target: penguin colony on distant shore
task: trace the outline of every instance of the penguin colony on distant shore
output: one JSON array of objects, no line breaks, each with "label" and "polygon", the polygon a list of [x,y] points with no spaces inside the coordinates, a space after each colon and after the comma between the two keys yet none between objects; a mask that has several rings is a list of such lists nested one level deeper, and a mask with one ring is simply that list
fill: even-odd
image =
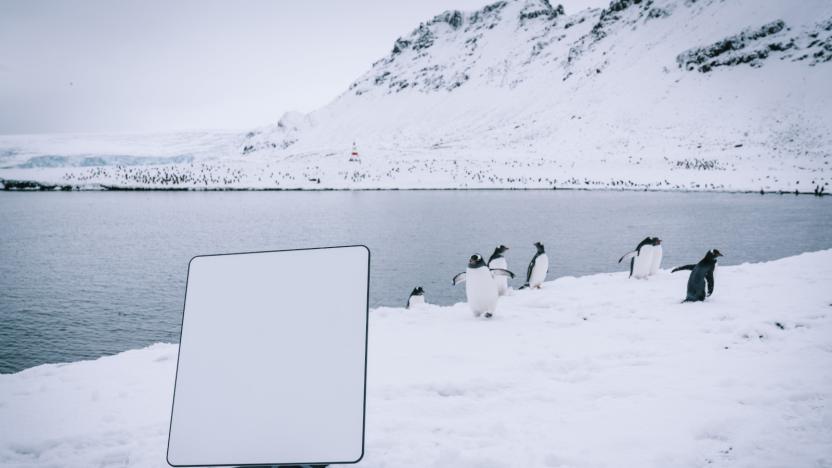
[{"label": "penguin colony on distant shore", "polygon": [[[508,279],[516,276],[509,270],[505,253],[510,249],[503,245],[498,245],[487,262],[477,253],[470,257],[466,270],[456,275],[451,281],[454,286],[464,282],[466,286],[466,294],[467,302],[475,317],[489,318],[494,315],[499,297],[509,293]],[[704,258],[695,264],[685,265],[674,268],[671,273],[684,270],[691,270],[687,285],[687,293],[684,302],[703,301],[714,292],[714,272],[718,257],[723,256],[716,248],[707,252]],[[638,244],[634,250],[627,253],[619,259],[618,263],[630,258],[630,278],[645,279],[659,271],[663,256],[662,241],[657,237],[647,237]],[[535,242],[536,251],[527,268],[526,282],[520,289],[541,289],[550,267],[543,243]],[[425,290],[419,285],[411,293],[407,302],[407,308],[425,304]]]}]

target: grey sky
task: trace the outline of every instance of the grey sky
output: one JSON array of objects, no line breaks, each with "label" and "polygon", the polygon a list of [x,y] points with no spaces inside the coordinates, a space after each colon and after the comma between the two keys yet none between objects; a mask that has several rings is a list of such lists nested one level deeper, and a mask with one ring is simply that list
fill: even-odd
[{"label": "grey sky", "polygon": [[[309,111],[328,103],[377,60],[389,52],[396,37],[407,34],[421,22],[447,9],[475,10],[490,0],[352,0],[348,1],[222,0],[157,1],[153,0],[1,0],[0,5],[0,133],[99,132],[138,132],[195,129],[244,129],[272,123],[286,110]],[[589,6],[604,6],[609,0],[563,0],[567,13]]]}]

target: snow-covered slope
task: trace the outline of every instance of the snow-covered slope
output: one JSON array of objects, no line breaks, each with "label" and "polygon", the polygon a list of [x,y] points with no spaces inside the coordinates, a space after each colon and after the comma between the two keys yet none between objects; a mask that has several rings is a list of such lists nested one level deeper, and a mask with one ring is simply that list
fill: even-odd
[{"label": "snow-covered slope", "polygon": [[[473,12],[445,11],[394,42],[390,51],[331,104],[307,115],[289,112],[277,124],[242,134],[233,151],[218,151],[223,167],[232,166],[242,174],[226,186],[271,188],[518,187],[811,191],[815,186],[829,184],[832,155],[832,91],[832,3],[825,0],[790,1],[786,0],[615,0],[606,8],[569,12],[544,0],[503,0]],[[99,181],[119,185],[154,185],[156,179],[106,171],[91,178],[52,172],[53,182]],[[184,186],[218,186],[192,175],[215,169],[184,165],[169,170],[191,174]],[[362,164],[347,162],[353,141],[357,143]],[[21,177],[20,169],[6,169],[0,177]]]},{"label": "snow-covered slope", "polygon": [[[409,309],[383,308],[371,310],[367,404],[366,448],[362,466],[413,467],[670,467],[685,466],[790,467],[827,466],[832,458],[832,346],[829,339],[832,334],[832,249],[771,262],[717,268],[715,293],[705,303],[682,303],[687,275],[662,271],[648,280],[628,280],[626,272],[561,278],[545,284],[542,290],[518,291],[502,299],[492,320],[474,320],[466,304]],[[0,466],[113,466],[164,467],[177,345],[161,344],[92,361],[40,366],[0,378]]]}]

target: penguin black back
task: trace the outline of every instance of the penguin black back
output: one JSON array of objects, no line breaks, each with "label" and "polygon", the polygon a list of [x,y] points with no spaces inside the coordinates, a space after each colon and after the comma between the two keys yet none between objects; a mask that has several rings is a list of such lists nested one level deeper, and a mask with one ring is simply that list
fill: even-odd
[{"label": "penguin black back", "polygon": [[423,303],[424,296],[424,292],[423,287],[419,286],[414,288],[409,297],[406,306],[409,310],[414,300],[414,297],[419,298],[421,303]]},{"label": "penguin black back", "polygon": [[714,290],[715,284],[713,276],[718,257],[723,256],[716,248],[707,252],[704,258],[695,264],[681,266],[673,269],[672,272],[684,270],[691,270],[687,285],[687,294],[684,302],[689,302],[704,301],[706,297],[711,295]]},{"label": "penguin black back", "polygon": [[476,254],[471,256],[468,263],[468,267],[471,268],[478,268],[486,266],[486,264],[482,256],[478,254]]},{"label": "penguin black back", "polygon": [[495,259],[503,257],[503,255],[508,249],[509,248],[503,245],[498,245],[500,246],[496,247],[493,253],[490,257],[487,263],[489,264]]},{"label": "penguin black back", "polygon": [[527,287],[530,282],[532,273],[534,269],[537,260],[540,255],[545,254],[545,250],[544,245],[540,242],[535,242],[534,245],[536,248],[536,253],[533,257],[527,269],[527,273],[526,284],[522,289]]}]

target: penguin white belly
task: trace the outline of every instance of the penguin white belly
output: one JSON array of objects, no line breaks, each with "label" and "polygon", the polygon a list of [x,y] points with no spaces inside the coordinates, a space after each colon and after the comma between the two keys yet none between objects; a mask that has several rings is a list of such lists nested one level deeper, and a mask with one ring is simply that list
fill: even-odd
[{"label": "penguin white belly", "polygon": [[421,305],[425,304],[424,296],[422,295],[412,295],[414,296],[410,296],[408,303],[408,307],[412,307]]},{"label": "penguin white belly", "polygon": [[[497,284],[498,288],[498,295],[505,295],[508,290],[508,277],[504,276],[497,276],[493,278]],[[497,269],[501,269],[508,270],[508,266],[505,258],[500,257],[495,259],[489,264],[489,268]]]},{"label": "penguin white belly", "polygon": [[634,257],[634,261],[632,273],[632,277],[639,279],[645,278],[650,274],[653,258],[653,246],[646,245],[641,247],[639,253]]},{"label": "penguin white belly", "polygon": [[662,246],[658,245],[653,247],[653,251],[650,271],[649,274],[652,275],[656,274],[659,270],[661,265],[663,254]]},{"label": "penguin white belly", "polygon": [[533,288],[541,285],[545,281],[549,263],[548,262],[548,257],[546,254],[542,254],[537,257],[529,279],[529,286]]},{"label": "penguin white belly", "polygon": [[498,289],[497,284],[490,271],[486,266],[479,268],[468,268],[466,271],[466,295],[469,306],[475,316],[479,316],[484,313],[493,314],[496,308],[498,297]]}]

